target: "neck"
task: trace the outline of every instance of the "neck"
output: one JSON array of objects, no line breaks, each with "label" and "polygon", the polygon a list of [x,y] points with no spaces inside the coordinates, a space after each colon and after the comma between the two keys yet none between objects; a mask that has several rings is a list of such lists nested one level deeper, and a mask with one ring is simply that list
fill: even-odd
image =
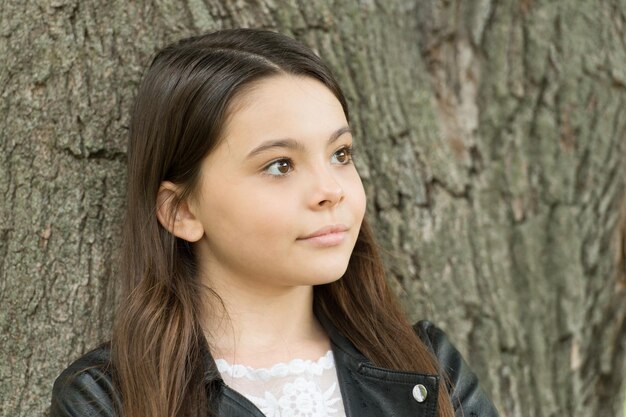
[{"label": "neck", "polygon": [[[223,302],[223,307],[214,308],[212,314],[206,318],[204,328],[214,357],[222,358],[231,363],[238,363],[254,367],[265,367],[280,362],[285,362],[294,358],[317,359],[327,352],[330,346],[328,338],[313,313],[313,287],[303,286],[272,288],[251,288],[247,285],[232,285],[236,280],[229,280],[228,288],[221,288],[212,281],[212,287]],[[212,306],[220,306],[219,300],[213,300]]]}]

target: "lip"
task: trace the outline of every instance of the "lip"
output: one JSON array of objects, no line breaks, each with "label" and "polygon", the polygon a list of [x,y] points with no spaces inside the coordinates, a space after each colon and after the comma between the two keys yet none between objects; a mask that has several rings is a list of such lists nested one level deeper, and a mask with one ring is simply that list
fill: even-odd
[{"label": "lip", "polygon": [[332,225],[326,226],[306,236],[297,239],[320,248],[331,247],[339,245],[346,240],[348,233],[347,234],[348,227],[342,224],[336,224]]},{"label": "lip", "polygon": [[329,225],[319,229],[311,234],[298,238],[298,240],[304,240],[316,238],[331,235],[336,235],[340,236],[344,235],[348,228],[348,227],[342,224],[335,224],[333,225]]}]

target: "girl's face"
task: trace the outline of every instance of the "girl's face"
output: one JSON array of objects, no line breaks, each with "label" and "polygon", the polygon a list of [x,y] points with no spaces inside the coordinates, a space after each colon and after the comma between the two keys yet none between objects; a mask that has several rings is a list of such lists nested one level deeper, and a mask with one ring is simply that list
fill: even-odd
[{"label": "girl's face", "polygon": [[[366,204],[363,186],[350,157],[350,149],[353,139],[340,103],[328,88],[311,77],[281,75],[261,80],[234,101],[222,143],[203,161],[200,180],[188,208],[205,232],[196,245],[201,268],[212,284],[226,283],[259,290],[274,288],[322,284],[334,281],[344,274],[358,235]],[[328,227],[337,232],[311,240],[306,237],[317,232],[328,233]]]}]

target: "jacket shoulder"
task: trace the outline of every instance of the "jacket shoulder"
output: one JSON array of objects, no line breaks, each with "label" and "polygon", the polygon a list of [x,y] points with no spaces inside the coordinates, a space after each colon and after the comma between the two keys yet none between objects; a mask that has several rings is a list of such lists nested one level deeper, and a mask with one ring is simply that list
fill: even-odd
[{"label": "jacket shoulder", "polygon": [[55,381],[53,387],[50,413],[50,417],[114,417],[116,408],[119,401],[113,386],[110,360],[110,350],[108,344],[104,344],[89,352],[71,364],[68,368],[63,371]]},{"label": "jacket shoulder", "polygon": [[477,377],[442,330],[429,321],[421,320],[413,326],[417,334],[435,356],[447,383],[456,416],[497,417],[498,413],[490,399],[480,385]]}]

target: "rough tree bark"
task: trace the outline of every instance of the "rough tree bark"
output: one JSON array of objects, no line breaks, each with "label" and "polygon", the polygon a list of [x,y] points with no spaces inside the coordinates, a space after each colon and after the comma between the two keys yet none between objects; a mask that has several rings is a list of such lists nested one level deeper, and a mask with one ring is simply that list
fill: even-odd
[{"label": "rough tree bark", "polygon": [[624,390],[626,330],[626,284],[616,269],[617,231],[625,183],[626,4],[617,0],[536,2],[532,0],[377,0],[346,1],[318,0],[153,0],[137,1],[72,0],[2,1],[0,7],[0,189],[4,198],[0,206],[0,391],[2,416],[32,416],[46,414],[52,380],[74,358],[108,336],[115,299],[115,255],[120,233],[125,181],[125,146],[130,106],[143,69],[157,47],[184,36],[232,26],[267,27],[291,34],[315,48],[333,67],[349,99],[358,143],[357,163],[369,195],[369,214],[384,250],[391,281],[413,318],[428,317],[447,330],[471,363],[504,416],[617,416]]}]

